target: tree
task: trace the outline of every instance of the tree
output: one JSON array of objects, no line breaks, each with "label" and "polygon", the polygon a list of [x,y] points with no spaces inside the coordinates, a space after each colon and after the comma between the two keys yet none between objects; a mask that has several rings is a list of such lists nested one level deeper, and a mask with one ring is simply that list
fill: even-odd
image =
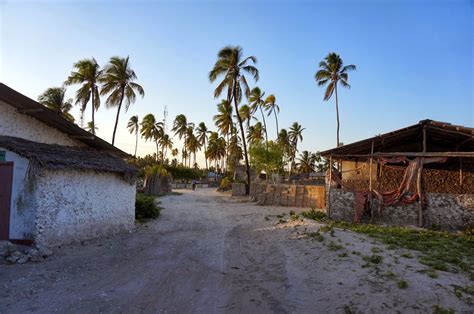
[{"label": "tree", "polygon": [[139,126],[139,116],[137,115],[130,117],[127,126],[128,129],[130,134],[131,134],[135,133],[136,137],[136,143],[135,148],[134,157],[136,157],[137,151],[138,142]]},{"label": "tree", "polygon": [[299,156],[297,165],[299,173],[307,173],[314,172],[314,170],[317,158],[316,155],[311,153],[307,151],[303,151]]},{"label": "tree", "polygon": [[86,126],[85,129],[87,131],[93,134],[95,134],[95,133],[98,129],[98,125],[93,123],[92,121],[89,121]]},{"label": "tree", "polygon": [[188,128],[191,124],[187,122],[187,118],[184,114],[180,114],[175,117],[173,124],[173,126],[172,131],[178,136],[180,140],[184,137],[184,143],[183,148],[184,152],[183,152],[182,156],[184,159],[184,163],[186,166],[186,160],[188,155],[186,150],[186,146],[187,138]]},{"label": "tree", "polygon": [[217,86],[214,92],[214,97],[218,98],[225,89],[226,91],[228,103],[234,102],[235,110],[240,128],[246,166],[247,177],[246,194],[249,194],[250,182],[250,167],[243,123],[239,113],[239,103],[241,102],[243,93],[248,97],[250,93],[245,73],[252,75],[255,81],[258,81],[259,77],[258,69],[250,63],[256,64],[257,60],[254,56],[243,58],[242,53],[242,49],[238,46],[227,46],[220,50],[218,54],[218,58],[213,68],[208,75],[211,82],[216,81],[219,77],[223,77],[222,81]]},{"label": "tree", "polygon": [[153,140],[156,145],[156,161],[158,161],[159,155],[159,140],[164,133],[163,124],[162,122],[157,122],[153,114],[147,114],[143,119],[141,123],[141,136],[146,140],[144,141]]},{"label": "tree", "polygon": [[209,131],[208,131],[207,127],[204,122],[201,122],[196,129],[197,137],[198,142],[199,140],[200,145],[204,147],[205,162],[206,168],[207,170],[208,168],[208,164],[206,154],[205,152],[207,151],[206,143],[208,139],[208,135]]},{"label": "tree", "polygon": [[264,138],[263,131],[263,127],[261,123],[262,122],[257,122],[256,124],[249,127],[247,137],[248,142],[249,140],[250,145],[252,145],[256,143],[260,143],[262,142]]},{"label": "tree", "polygon": [[263,129],[265,133],[265,139],[267,143],[268,141],[268,136],[266,122],[263,110],[264,109],[266,110],[264,98],[265,93],[261,91],[259,87],[254,87],[250,92],[249,100],[251,107],[251,111],[253,115],[257,110],[260,110],[262,118],[264,128]]},{"label": "tree", "polygon": [[233,122],[232,115],[233,109],[231,103],[230,104],[227,100],[223,100],[217,105],[218,113],[218,114],[213,117],[216,126],[221,133],[222,135],[227,136],[230,134],[233,126]]},{"label": "tree", "polygon": [[[98,84],[102,76],[102,72],[99,65],[94,58],[90,59],[83,59],[75,63],[73,67],[74,67],[76,71],[72,71],[70,75],[65,82],[65,85],[83,84],[76,92],[76,105],[80,103],[81,121],[81,126],[82,124],[84,111],[85,111],[90,100],[91,100],[92,112],[92,124],[95,126],[95,113],[100,106],[100,100]],[[95,127],[92,127],[92,134],[95,134]]]},{"label": "tree", "polygon": [[265,107],[268,111],[268,116],[270,116],[273,112],[275,117],[276,123],[276,129],[277,135],[279,134],[278,119],[277,114],[279,114],[280,110],[279,106],[276,103],[276,97],[272,94],[268,96],[265,101]]},{"label": "tree", "polygon": [[38,98],[38,102],[44,106],[52,110],[65,119],[71,122],[74,122],[75,118],[71,115],[70,111],[72,108],[72,104],[73,100],[71,99],[65,100],[65,95],[66,89],[63,87],[52,87],[44,91]]},{"label": "tree", "polygon": [[251,119],[253,118],[255,119],[252,115],[251,108],[247,105],[242,105],[239,109],[239,113],[243,123],[246,123],[247,131],[250,126]]},{"label": "tree", "polygon": [[337,123],[337,147],[341,146],[340,145],[339,131],[340,127],[339,116],[339,111],[337,87],[338,83],[342,85],[343,87],[350,88],[350,85],[348,83],[348,72],[356,69],[356,65],[350,65],[344,66],[343,61],[338,54],[331,52],[326,56],[324,60],[319,63],[319,69],[315,75],[315,79],[320,87],[327,85],[326,92],[325,90],[324,100],[328,101],[334,93],[335,95]]},{"label": "tree", "polygon": [[101,95],[108,95],[106,102],[107,107],[117,107],[117,113],[113,132],[112,145],[114,144],[121,108],[124,100],[125,100],[125,111],[127,111],[130,105],[136,102],[136,91],[143,98],[145,94],[143,87],[133,81],[137,79],[135,71],[130,68],[129,57],[123,58],[115,56],[110,59],[109,64],[105,67],[104,74],[100,80],[102,84]]},{"label": "tree", "polygon": [[282,159],[283,152],[282,148],[279,144],[272,141],[270,141],[266,144],[264,146],[261,142],[252,144],[249,151],[252,166],[256,168],[257,174],[263,170],[266,172],[267,176],[272,173],[278,173],[282,172],[283,168],[283,164]]},{"label": "tree", "polygon": [[[298,122],[294,122],[290,128],[288,133],[288,137],[290,141],[291,145],[291,153],[290,162],[292,165],[295,160],[296,154],[298,150],[297,148],[298,142],[303,140],[302,132],[305,130]],[[291,171],[292,169],[290,167],[290,174],[291,176]]]},{"label": "tree", "polygon": [[172,149],[173,147],[173,141],[169,134],[163,134],[159,139],[159,143],[161,147],[162,151],[162,161],[164,164],[164,161],[167,155],[168,149]]}]

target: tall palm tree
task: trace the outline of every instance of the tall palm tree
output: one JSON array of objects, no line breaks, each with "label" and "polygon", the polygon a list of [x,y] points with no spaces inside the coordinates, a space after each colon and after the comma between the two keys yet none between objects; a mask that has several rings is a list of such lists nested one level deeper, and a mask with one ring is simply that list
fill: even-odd
[{"label": "tall palm tree", "polygon": [[144,97],[145,93],[141,85],[134,82],[137,78],[135,71],[131,69],[129,62],[129,57],[123,58],[115,56],[110,59],[109,63],[105,68],[103,77],[99,80],[103,83],[101,91],[101,95],[108,95],[106,102],[107,107],[117,107],[117,111],[112,140],[112,145],[114,145],[115,137],[122,105],[125,99],[125,111],[127,111],[130,105],[134,103],[136,99],[136,91],[142,97]]},{"label": "tall palm tree", "polygon": [[156,148],[156,161],[158,161],[159,151],[159,140],[164,131],[163,130],[163,123],[157,121],[153,114],[148,114],[142,119],[141,126],[141,136],[146,140],[144,141],[152,140],[155,142]]},{"label": "tall palm tree", "polygon": [[251,119],[253,118],[255,119],[252,115],[251,108],[247,105],[242,105],[239,109],[239,113],[242,120],[246,125],[247,131],[250,126]]},{"label": "tall palm tree", "polygon": [[245,58],[242,55],[242,49],[238,46],[227,46],[220,50],[218,54],[218,58],[213,68],[208,75],[211,82],[216,81],[219,77],[223,77],[222,81],[218,84],[214,92],[214,97],[218,98],[225,89],[228,103],[234,102],[235,110],[239,124],[241,133],[241,138],[244,150],[247,177],[246,194],[249,194],[250,182],[250,168],[244,129],[242,120],[239,113],[239,104],[242,99],[242,95],[249,96],[249,87],[246,78],[244,74],[247,73],[253,76],[254,80],[258,82],[259,76],[258,70],[253,64],[257,62],[256,58],[252,56]]},{"label": "tall palm tree", "polygon": [[180,114],[175,117],[173,124],[173,126],[172,131],[178,136],[180,140],[184,137],[184,143],[183,148],[184,152],[182,156],[184,159],[184,163],[186,166],[186,160],[188,155],[186,149],[187,136],[188,132],[188,127],[193,124],[187,122],[187,118],[184,114]]},{"label": "tall palm tree", "polygon": [[[296,155],[298,151],[297,147],[298,143],[298,141],[302,141],[303,139],[302,133],[305,129],[297,122],[294,122],[290,128],[288,134],[289,139],[291,144],[291,164],[295,161]],[[291,167],[290,169],[290,176],[291,174]]]},{"label": "tall palm tree", "polygon": [[[91,100],[92,112],[92,124],[95,125],[95,113],[100,106],[100,100],[98,84],[102,76],[102,72],[96,60],[94,58],[90,59],[82,59],[74,64],[75,71],[72,71],[65,82],[65,85],[83,84],[76,92],[76,105],[80,103],[81,121],[81,126],[82,124],[84,111],[85,111],[90,100]],[[92,129],[92,134],[95,134],[95,126]]]},{"label": "tall palm tree", "polygon": [[140,127],[139,126],[139,116],[137,115],[130,117],[129,122],[128,120],[127,127],[128,129],[130,134],[131,134],[135,133],[136,137],[136,143],[135,148],[134,157],[136,157],[138,142],[138,136]]},{"label": "tall palm tree", "polygon": [[208,168],[208,163],[207,158],[205,153],[207,150],[206,143],[208,139],[208,135],[209,131],[208,131],[207,127],[204,122],[201,122],[196,129],[197,136],[197,140],[198,140],[200,145],[204,147],[205,162],[206,168],[207,170]]},{"label": "tall palm tree", "polygon": [[162,161],[164,164],[164,159],[165,161],[167,155],[168,149],[172,149],[173,145],[173,141],[169,134],[165,134],[163,128],[163,134],[159,139],[159,143],[161,147],[162,151]]},{"label": "tall palm tree", "polygon": [[277,137],[279,133],[278,120],[277,114],[279,114],[280,110],[279,106],[276,103],[276,97],[272,94],[268,96],[265,101],[265,107],[268,111],[268,116],[270,116],[273,112],[275,117],[276,123],[276,127]]},{"label": "tall palm tree", "polygon": [[232,117],[233,109],[231,103],[230,104],[227,100],[223,100],[217,105],[218,113],[218,114],[213,117],[216,126],[221,133],[222,135],[227,136],[230,134],[233,126],[233,121]]},{"label": "tall palm tree", "polygon": [[260,110],[262,118],[264,129],[266,142],[268,143],[268,136],[266,122],[265,117],[262,109],[266,109],[266,104],[264,98],[265,93],[261,91],[259,87],[254,87],[250,92],[249,101],[251,106],[252,114],[253,114],[258,110]]},{"label": "tall palm tree", "polygon": [[65,95],[66,89],[63,87],[52,87],[54,88],[49,88],[44,91],[38,98],[38,102],[44,106],[52,110],[65,119],[71,122],[74,122],[74,118],[69,111],[72,109],[72,104],[73,100],[71,99],[65,100]]},{"label": "tall palm tree", "polygon": [[319,69],[315,75],[315,79],[319,86],[323,86],[327,85],[324,97],[325,102],[329,100],[333,94],[335,94],[337,122],[337,147],[341,146],[340,145],[339,131],[340,127],[339,116],[339,111],[337,87],[338,83],[342,85],[343,87],[350,88],[350,85],[348,83],[348,72],[356,69],[356,65],[350,65],[344,66],[343,61],[339,55],[333,52],[331,52],[326,56],[324,60],[319,63]]}]

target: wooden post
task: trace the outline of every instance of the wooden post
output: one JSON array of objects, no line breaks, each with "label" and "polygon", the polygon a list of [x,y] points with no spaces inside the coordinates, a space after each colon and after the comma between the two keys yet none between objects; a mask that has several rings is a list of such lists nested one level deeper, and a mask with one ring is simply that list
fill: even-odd
[{"label": "wooden post", "polygon": [[[418,223],[421,228],[423,225],[423,202],[422,181],[422,176],[424,161],[424,157],[421,157],[420,162],[420,166],[418,170],[417,179],[417,191],[419,199],[418,219]],[[422,132],[423,130],[423,140],[422,145],[423,149],[423,153],[426,153],[427,148],[426,137],[426,127],[424,126]]]},{"label": "wooden post", "polygon": [[460,190],[460,194],[464,193],[463,192],[463,174],[462,167],[463,165],[462,158],[460,158],[460,162],[459,177]]},{"label": "wooden post", "polygon": [[373,188],[372,183],[372,172],[373,158],[372,156],[374,152],[374,140],[372,140],[371,149],[371,156],[369,160],[369,188],[368,203],[370,207],[371,216],[370,221],[371,224],[373,221],[374,216],[374,212],[372,204],[372,192]]},{"label": "wooden post", "polygon": [[327,188],[326,211],[329,218],[331,217],[330,199],[330,195],[332,180],[332,156],[330,156],[329,159],[329,183]]}]

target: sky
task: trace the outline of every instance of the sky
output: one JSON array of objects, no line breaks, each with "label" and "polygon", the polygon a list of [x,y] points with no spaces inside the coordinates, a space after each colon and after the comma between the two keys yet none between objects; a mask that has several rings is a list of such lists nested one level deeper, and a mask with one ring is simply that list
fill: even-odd
[{"label": "sky", "polygon": [[[61,86],[77,60],[93,57],[104,67],[111,56],[130,56],[130,62],[145,90],[145,97],[136,101],[127,112],[121,112],[116,145],[125,151],[133,154],[136,139],[125,128],[130,116],[152,113],[161,121],[165,105],[168,110],[168,132],[175,116],[182,113],[193,123],[205,122],[210,129],[215,129],[212,118],[219,100],[213,97],[214,84],[209,83],[208,74],[216,59],[217,51],[227,45],[240,45],[245,56],[257,56],[260,81],[248,80],[251,86],[258,86],[268,94],[274,94],[280,107],[279,126],[287,128],[296,121],[304,127],[303,140],[299,150],[320,151],[334,147],[336,142],[336,117],[334,100],[323,101],[324,89],[317,86],[314,79],[320,61],[330,52],[338,52],[346,64],[356,64],[357,70],[349,75],[350,89],[339,88],[339,99],[341,126],[341,141],[346,144],[416,123],[423,119],[432,119],[474,127],[474,0],[428,1],[422,0],[400,1],[337,1],[131,1],[0,1],[0,82],[34,99],[48,87]],[[99,137],[111,142],[116,109],[107,109],[104,101],[96,116]],[[138,149],[139,156],[155,152],[155,145],[140,139]],[[276,138],[275,120],[271,116],[267,119],[269,138]],[[70,86],[66,92],[72,98],[78,86]],[[90,121],[90,109],[85,112],[85,120]],[[72,112],[78,119],[79,113],[77,106]],[[203,156],[199,154],[199,161],[203,164]]]}]

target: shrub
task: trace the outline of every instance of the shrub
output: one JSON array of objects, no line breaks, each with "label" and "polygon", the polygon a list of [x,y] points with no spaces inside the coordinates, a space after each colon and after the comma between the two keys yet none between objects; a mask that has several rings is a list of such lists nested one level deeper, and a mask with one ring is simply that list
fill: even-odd
[{"label": "shrub", "polygon": [[159,217],[161,208],[155,203],[155,198],[151,196],[146,196],[140,193],[137,193],[136,197],[135,214],[135,218],[138,219],[154,219],[158,217]]},{"label": "shrub", "polygon": [[232,189],[232,179],[228,177],[224,177],[221,181],[220,185],[219,190],[224,191],[226,191]]}]

